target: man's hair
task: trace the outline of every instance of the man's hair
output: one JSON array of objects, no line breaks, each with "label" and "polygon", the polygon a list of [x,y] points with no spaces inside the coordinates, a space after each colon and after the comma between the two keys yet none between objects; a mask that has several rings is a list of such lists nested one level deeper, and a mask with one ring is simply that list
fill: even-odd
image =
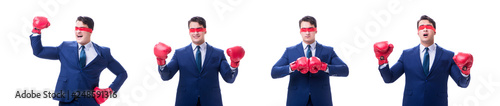
[{"label": "man's hair", "polygon": [[201,25],[204,27],[202,28],[207,28],[205,19],[199,16],[194,16],[196,17],[192,17],[188,22],[188,27],[189,29],[189,24],[192,22],[196,22]]},{"label": "man's hair", "polygon": [[304,16],[299,22],[299,29],[301,26],[301,24],[303,21],[308,22],[313,25],[315,26],[313,27],[317,27],[316,21],[314,17],[310,16]]},{"label": "man's hair", "polygon": [[436,28],[436,24],[434,20],[428,16],[426,15],[422,15],[421,17],[417,22],[417,30],[419,26],[419,22],[422,20],[428,20],[431,24],[432,22],[432,26],[434,27],[435,30]]},{"label": "man's hair", "polygon": [[79,16],[76,21],[82,21],[82,23],[87,25],[89,28],[93,30],[94,26],[94,20],[93,22],[92,18],[85,16]]}]

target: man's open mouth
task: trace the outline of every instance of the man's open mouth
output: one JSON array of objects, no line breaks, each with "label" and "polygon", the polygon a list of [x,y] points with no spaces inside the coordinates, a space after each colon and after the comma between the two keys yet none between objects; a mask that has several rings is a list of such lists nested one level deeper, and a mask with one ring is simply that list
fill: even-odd
[{"label": "man's open mouth", "polygon": [[428,36],[428,34],[423,34],[423,36]]}]

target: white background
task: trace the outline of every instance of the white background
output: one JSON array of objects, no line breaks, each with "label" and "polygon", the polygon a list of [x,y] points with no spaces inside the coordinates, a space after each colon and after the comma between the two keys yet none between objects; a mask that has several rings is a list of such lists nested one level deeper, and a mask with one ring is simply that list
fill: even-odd
[{"label": "white background", "polygon": [[[500,80],[497,66],[500,59],[498,55],[500,20],[498,1],[468,0],[443,1],[425,0],[381,0],[297,1],[285,0],[281,1],[261,0],[188,0],[163,1],[127,0],[114,1],[90,0],[80,1],[68,0],[12,0],[0,2],[0,86],[0,102],[5,105],[55,105],[59,103],[51,99],[25,99],[15,98],[16,91],[21,90],[50,91],[54,90],[60,66],[59,61],[36,58],[32,53],[29,37],[32,27],[32,18],[38,15],[47,16],[52,25],[43,31],[43,46],[56,46],[65,41],[75,41],[74,28],[76,16],[91,16],[95,22],[92,41],[102,46],[110,47],[113,55],[126,69],[129,77],[119,91],[119,98],[110,99],[102,105],[109,106],[135,106],[174,105],[178,79],[178,74],[168,81],[162,81],[158,73],[153,48],[156,43],[163,42],[175,49],[188,45],[191,41],[188,35],[187,22],[192,16],[203,16],[207,21],[206,41],[211,45],[224,50],[235,45],[243,46],[246,51],[245,57],[241,61],[238,76],[233,84],[229,84],[220,79],[223,103],[227,106],[285,106],[289,76],[273,80],[270,75],[272,66],[282,55],[286,47],[298,44],[301,40],[298,24],[299,19],[306,15],[314,16],[317,20],[318,32],[316,39],[319,43],[333,47],[342,60],[349,66],[349,77],[330,77],[334,105],[345,106],[376,105],[401,106],[405,79],[404,75],[392,84],[384,83],[377,68],[377,61],[374,55],[372,46],[374,42],[386,40],[395,45],[394,51],[389,59],[391,65],[395,63],[404,49],[411,48],[419,44],[416,23],[420,16],[426,14],[436,21],[437,33],[434,41],[440,46],[455,52],[467,52],[473,54],[475,60],[471,72],[472,79],[468,88],[460,88],[450,77],[448,84],[448,97],[450,106],[498,106],[500,102]],[[107,87],[116,77],[106,69],[101,75],[100,87]]]}]

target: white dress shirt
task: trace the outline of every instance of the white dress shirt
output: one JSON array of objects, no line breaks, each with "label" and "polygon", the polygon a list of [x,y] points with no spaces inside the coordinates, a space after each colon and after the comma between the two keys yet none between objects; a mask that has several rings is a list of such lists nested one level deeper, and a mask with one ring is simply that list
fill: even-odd
[{"label": "white dress shirt", "polygon": [[[83,46],[85,46],[85,50],[84,48],[86,56],[86,65],[88,65],[91,61],[95,59],[97,55],[97,53],[93,45],[93,41],[92,43],[91,41]],[[81,44],[78,44],[78,55],[80,58],[80,53],[82,49]]]},{"label": "white dress shirt", "polygon": [[[429,49],[428,48],[429,58],[429,73],[432,71],[430,70],[432,67],[433,63],[435,59],[436,51],[436,47],[437,47],[435,43],[433,44],[428,47]],[[425,51],[425,46],[424,46],[420,44],[419,47],[420,53],[420,57],[422,66],[423,66]]]},{"label": "white dress shirt", "polygon": [[[200,48],[199,47],[201,54],[201,65],[203,68],[203,65],[205,58],[207,47],[206,41],[204,44],[203,42],[200,46],[199,44]],[[191,44],[193,50],[193,54],[195,61],[196,59],[197,48],[195,48],[199,45]]]}]

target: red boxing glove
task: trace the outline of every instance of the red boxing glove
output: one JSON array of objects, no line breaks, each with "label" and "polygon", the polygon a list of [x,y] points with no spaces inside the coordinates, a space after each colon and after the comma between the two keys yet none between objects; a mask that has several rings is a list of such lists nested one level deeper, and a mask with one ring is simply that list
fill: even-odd
[{"label": "red boxing glove", "polygon": [[309,60],[309,67],[310,67],[309,71],[314,74],[318,72],[319,70],[326,71],[328,65],[326,63],[322,62],[321,61],[318,57],[313,56],[313,58],[312,56]]},{"label": "red boxing glove", "polygon": [[388,63],[388,57],[392,52],[394,47],[393,45],[388,43],[388,41],[380,41],[382,42],[378,42],[374,44],[374,50],[377,60],[378,58],[379,64],[380,65],[381,65],[385,63]]},{"label": "red boxing glove", "polygon": [[165,59],[169,58],[168,57],[167,55],[171,52],[171,47],[161,42],[159,42],[159,43],[155,45],[154,49],[154,53],[157,58],[157,62],[159,66],[160,65],[161,66],[166,64]]},{"label": "red boxing glove", "polygon": [[303,74],[306,74],[309,70],[309,59],[308,59],[305,57],[301,57],[299,58],[295,61],[291,63],[290,62],[290,67],[292,71],[298,70],[299,71]]},{"label": "red boxing glove", "polygon": [[465,53],[459,52],[458,54],[453,57],[453,59],[456,64],[463,74],[468,75],[470,74],[470,68],[472,67],[473,61],[473,56],[471,54],[467,53]]},{"label": "red boxing glove", "polygon": [[113,94],[113,90],[111,88],[101,89],[97,87],[95,87],[94,90],[93,95],[94,93],[94,98],[98,104],[101,104],[105,102],[108,98],[110,96]]},{"label": "red boxing glove", "polygon": [[33,27],[34,27],[32,31],[32,33],[36,33],[41,34],[41,30],[46,28],[50,26],[50,23],[46,17],[40,16],[36,16],[35,18],[34,16],[33,23]]},{"label": "red boxing glove", "polygon": [[245,52],[243,48],[240,46],[235,46],[230,48],[229,48],[226,50],[227,54],[230,58],[231,62],[231,67],[235,68],[239,66],[240,59],[241,60],[244,56]]}]

